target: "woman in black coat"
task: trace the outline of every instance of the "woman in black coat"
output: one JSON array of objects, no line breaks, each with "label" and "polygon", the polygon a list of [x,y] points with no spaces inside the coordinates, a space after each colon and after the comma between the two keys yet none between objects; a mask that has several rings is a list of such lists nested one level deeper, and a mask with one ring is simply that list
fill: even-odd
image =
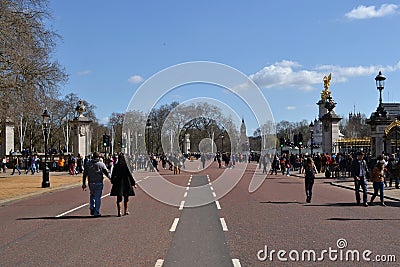
[{"label": "woman in black coat", "polygon": [[311,202],[312,195],[312,191],[315,177],[315,173],[317,173],[317,170],[311,157],[308,157],[304,166],[305,174],[305,184],[306,198],[306,202],[309,203]]},{"label": "woman in black coat", "polygon": [[112,185],[110,196],[117,196],[117,205],[118,217],[122,216],[121,215],[121,208],[122,196],[124,199],[124,215],[129,215],[128,206],[129,196],[134,196],[135,194],[133,188],[136,188],[136,184],[134,179],[126,163],[125,158],[123,153],[119,153],[118,161],[113,168],[111,179]]}]

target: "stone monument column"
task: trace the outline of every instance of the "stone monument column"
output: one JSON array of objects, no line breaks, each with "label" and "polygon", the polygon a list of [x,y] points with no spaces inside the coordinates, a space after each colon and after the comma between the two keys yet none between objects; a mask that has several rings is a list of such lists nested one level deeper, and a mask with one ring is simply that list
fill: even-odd
[{"label": "stone monument column", "polygon": [[1,130],[0,156],[2,157],[10,154],[10,151],[14,152],[14,126],[11,121],[7,120],[5,122],[1,124],[2,129]]},{"label": "stone monument column", "polygon": [[325,75],[323,79],[324,83],[324,89],[321,93],[321,100],[317,103],[319,107],[319,119],[322,123],[322,152],[331,154],[338,152],[336,142],[339,138],[339,122],[342,118],[335,114],[334,109],[336,105],[331,96],[331,93],[329,89],[330,86],[331,74],[328,76]]},{"label": "stone monument column", "polygon": [[76,108],[77,116],[69,122],[72,124],[71,131],[72,149],[72,153],[75,155],[79,154],[83,157],[91,153],[91,133],[90,124],[92,121],[84,116],[83,115],[86,109],[84,105],[82,100],[79,100]]},{"label": "stone monument column", "polygon": [[190,134],[185,134],[184,149],[184,153],[186,153],[186,154],[190,153]]}]

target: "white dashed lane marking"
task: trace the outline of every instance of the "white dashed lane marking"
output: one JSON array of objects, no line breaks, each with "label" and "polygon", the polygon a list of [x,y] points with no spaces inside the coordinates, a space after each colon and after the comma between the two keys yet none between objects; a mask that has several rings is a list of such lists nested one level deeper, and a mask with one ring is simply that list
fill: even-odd
[{"label": "white dashed lane marking", "polygon": [[217,201],[219,200],[215,201],[217,209],[220,210],[221,210],[221,207],[219,201]]},{"label": "white dashed lane marking", "polygon": [[158,259],[155,265],[155,267],[162,267],[164,262],[164,260],[162,259]]},{"label": "white dashed lane marking", "polygon": [[179,218],[175,218],[173,223],[169,231],[171,232],[175,232],[179,221]]},{"label": "white dashed lane marking", "polygon": [[[56,216],[56,218],[58,218],[73,212],[79,209],[89,205],[89,203],[85,203],[87,204],[84,204],[72,209],[65,212]],[[110,195],[110,193],[104,195],[100,198],[102,199]]]},{"label": "white dashed lane marking", "polygon": [[236,267],[241,267],[241,265],[239,259],[232,259],[233,266]]},{"label": "white dashed lane marking", "polygon": [[220,220],[223,231],[228,231],[227,225],[224,218],[220,218]]}]

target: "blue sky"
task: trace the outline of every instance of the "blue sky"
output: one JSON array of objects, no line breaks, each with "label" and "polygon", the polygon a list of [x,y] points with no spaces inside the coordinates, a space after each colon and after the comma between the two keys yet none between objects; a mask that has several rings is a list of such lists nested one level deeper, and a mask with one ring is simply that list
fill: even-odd
[{"label": "blue sky", "polygon": [[[122,0],[117,2],[88,0],[50,1],[50,8],[54,17],[51,23],[52,28],[62,36],[63,40],[59,42],[54,56],[65,68],[70,77],[69,82],[61,89],[64,94],[72,92],[96,106],[96,115],[104,123],[112,112],[124,112],[132,96],[141,83],[163,69],[179,63],[194,61],[211,61],[229,65],[247,75],[260,87],[270,106],[276,122],[283,120],[293,121],[310,120],[316,118],[318,111],[317,105],[323,85],[323,75],[332,72],[331,90],[333,98],[337,102],[336,113],[346,115],[354,109],[369,116],[376,108],[379,96],[374,79],[380,69],[387,78],[382,98],[384,102],[400,102],[400,93],[397,89],[400,82],[400,51],[399,47],[400,1],[288,1],[134,1]],[[169,95],[171,101],[194,97],[196,93],[188,92],[186,96],[174,94]]]}]

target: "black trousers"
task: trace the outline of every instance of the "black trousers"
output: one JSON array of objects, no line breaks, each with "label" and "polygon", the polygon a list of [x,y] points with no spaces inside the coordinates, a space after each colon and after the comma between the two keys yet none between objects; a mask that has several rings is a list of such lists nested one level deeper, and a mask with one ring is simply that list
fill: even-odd
[{"label": "black trousers", "polygon": [[314,182],[314,178],[309,178],[305,177],[305,187],[306,195],[307,199],[311,200],[312,196],[312,191]]}]

